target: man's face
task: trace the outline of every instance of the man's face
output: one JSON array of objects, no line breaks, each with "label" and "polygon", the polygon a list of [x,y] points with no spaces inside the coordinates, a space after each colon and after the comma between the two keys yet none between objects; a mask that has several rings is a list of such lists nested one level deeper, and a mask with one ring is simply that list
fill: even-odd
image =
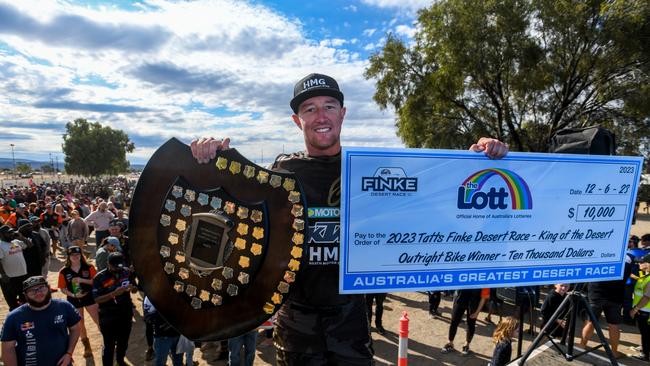
[{"label": "man's face", "polygon": [[640,270],[647,273],[648,272],[650,272],[650,263],[642,262],[643,263],[639,263],[639,266]]},{"label": "man's face", "polygon": [[109,228],[109,232],[110,236],[120,237],[121,235],[121,230],[120,226],[110,226]]},{"label": "man's face", "polygon": [[29,288],[25,291],[25,295],[28,302],[31,306],[38,308],[48,304],[51,300],[51,291],[47,285],[40,285]]},{"label": "man's face", "polygon": [[642,240],[641,243],[641,247],[649,247],[650,245],[650,240]]},{"label": "man's face", "polygon": [[340,152],[340,137],[341,129],[346,110],[342,107],[337,99],[327,96],[317,96],[306,100],[299,106],[298,115],[294,114],[292,118],[297,126],[303,131],[306,148],[308,153],[313,156],[334,155]]}]

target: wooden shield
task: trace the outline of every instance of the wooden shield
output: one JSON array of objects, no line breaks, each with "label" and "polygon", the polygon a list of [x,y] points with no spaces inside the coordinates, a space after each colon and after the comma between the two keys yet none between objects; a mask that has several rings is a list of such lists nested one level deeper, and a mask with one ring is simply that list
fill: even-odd
[{"label": "wooden shield", "polygon": [[305,239],[305,204],[299,183],[292,174],[274,172],[255,165],[233,149],[218,152],[217,158],[207,164],[198,164],[187,145],[173,138],[156,151],[146,166],[137,184],[130,209],[130,254],[141,285],[154,306],[170,324],[188,338],[195,340],[216,340],[230,338],[254,329],[277,311],[287,296],[303,260],[303,246]]}]

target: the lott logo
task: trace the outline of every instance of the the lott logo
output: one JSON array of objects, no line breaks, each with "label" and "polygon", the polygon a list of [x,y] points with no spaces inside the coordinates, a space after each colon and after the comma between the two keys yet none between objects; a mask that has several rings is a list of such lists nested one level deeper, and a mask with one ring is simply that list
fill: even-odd
[{"label": "the lott logo", "polygon": [[418,178],[408,177],[402,168],[396,167],[380,167],[376,171],[373,177],[362,177],[362,191],[385,192],[416,192],[418,187]]},{"label": "the lott logo", "polygon": [[[531,192],[526,182],[518,175],[510,170],[493,168],[489,168],[477,172],[471,175],[461,183],[458,189],[457,207],[460,209],[483,209],[487,207],[490,209],[507,209],[510,202],[510,209],[517,210],[529,210],[533,207]],[[502,187],[498,189],[492,187],[486,192],[481,190],[485,184],[491,177],[500,177],[504,182],[507,188]]]}]

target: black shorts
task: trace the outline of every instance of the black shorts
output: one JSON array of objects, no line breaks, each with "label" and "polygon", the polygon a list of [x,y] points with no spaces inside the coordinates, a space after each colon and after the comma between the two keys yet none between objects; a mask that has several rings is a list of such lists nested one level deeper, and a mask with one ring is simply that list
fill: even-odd
[{"label": "black shorts", "polygon": [[606,300],[600,300],[596,301],[590,301],[590,306],[593,312],[598,319],[600,317],[601,313],[605,313],[605,318],[608,324],[613,325],[617,325],[621,323],[623,319],[622,318],[621,312],[623,304]]},{"label": "black shorts", "polygon": [[93,298],[92,294],[87,294],[87,295],[80,298],[67,297],[68,302],[70,302],[74,307],[78,309],[81,308],[95,304],[94,298]]}]

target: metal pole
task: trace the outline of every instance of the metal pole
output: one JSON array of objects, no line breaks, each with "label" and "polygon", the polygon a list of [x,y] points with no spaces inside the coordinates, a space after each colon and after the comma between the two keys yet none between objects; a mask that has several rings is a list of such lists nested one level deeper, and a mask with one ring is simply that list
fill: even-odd
[{"label": "metal pole", "polygon": [[13,169],[13,173],[14,177],[15,185],[17,185],[16,166],[14,151],[14,146],[16,146],[12,143],[13,144],[10,144],[12,152]]}]

